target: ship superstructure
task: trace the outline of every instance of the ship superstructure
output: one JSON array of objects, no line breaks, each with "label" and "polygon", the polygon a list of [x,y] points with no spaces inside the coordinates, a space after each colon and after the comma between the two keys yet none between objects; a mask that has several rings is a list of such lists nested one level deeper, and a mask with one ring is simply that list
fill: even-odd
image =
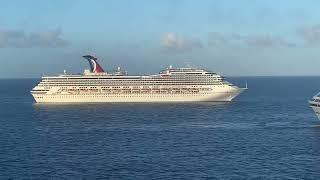
[{"label": "ship superstructure", "polygon": [[309,103],[311,107],[314,111],[319,119],[320,119],[320,93],[316,94],[309,102]]},{"label": "ship superstructure", "polygon": [[90,55],[82,56],[89,61],[90,66],[90,70],[85,70],[83,74],[79,75],[66,74],[66,73],[56,76],[43,76],[41,81],[37,86],[33,88],[31,92],[36,102],[41,103],[68,103],[115,102],[181,102],[204,101],[230,101],[240,94],[245,88],[239,88],[224,80],[224,78],[216,73],[197,68],[176,68],[170,67],[162,71],[158,74],[152,75],[129,75],[119,67],[116,72],[105,72],[98,63],[96,58]]}]

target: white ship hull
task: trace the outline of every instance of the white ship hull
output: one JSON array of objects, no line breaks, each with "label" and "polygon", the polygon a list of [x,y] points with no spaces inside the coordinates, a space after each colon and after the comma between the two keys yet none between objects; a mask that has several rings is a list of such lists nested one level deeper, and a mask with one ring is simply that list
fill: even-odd
[{"label": "white ship hull", "polygon": [[80,94],[56,94],[32,95],[37,103],[87,103],[122,102],[229,102],[241,93],[245,88],[233,88],[233,90],[228,92],[217,92],[198,94],[138,94]]},{"label": "white ship hull", "polygon": [[312,106],[311,106],[314,111],[316,114],[319,120],[320,120],[320,107]]},{"label": "white ship hull", "polygon": [[319,93],[315,95],[309,102],[310,107],[313,109],[319,120],[320,120],[320,93]]},{"label": "white ship hull", "polygon": [[158,74],[138,76],[134,75],[129,75],[124,71],[119,68],[116,72],[109,73],[104,71],[98,63],[96,58],[90,55],[82,56],[89,61],[91,70],[87,70],[82,74],[64,74],[56,76],[43,76],[41,81],[37,86],[32,89],[31,93],[37,103],[91,103],[126,102],[199,102],[203,101],[218,102],[229,102],[241,93],[245,88],[239,88],[224,80],[224,78],[216,73],[197,68],[172,68],[171,66],[165,70],[160,71]]}]

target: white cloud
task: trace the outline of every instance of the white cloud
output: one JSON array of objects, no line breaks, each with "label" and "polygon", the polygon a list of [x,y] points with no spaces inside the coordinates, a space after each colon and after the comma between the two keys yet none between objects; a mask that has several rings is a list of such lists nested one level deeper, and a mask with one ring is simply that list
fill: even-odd
[{"label": "white cloud", "polygon": [[211,32],[210,34],[209,32],[208,39],[208,45],[211,46],[216,46],[216,47],[227,44],[228,42],[229,44],[230,39],[231,38],[221,33],[217,32]]},{"label": "white cloud", "polygon": [[0,30],[0,48],[21,48],[42,47],[63,47],[69,45],[69,42],[61,38],[62,33],[60,29],[54,29],[56,30],[52,30],[40,32],[25,33],[24,31],[16,30]]},{"label": "white cloud", "polygon": [[311,45],[316,45],[320,44],[320,23],[319,25],[315,25],[310,27],[305,27],[298,30],[298,34],[306,44]]},{"label": "white cloud", "polygon": [[243,42],[250,46],[259,47],[293,47],[296,45],[293,43],[289,42],[286,40],[280,37],[268,35],[248,35],[234,34],[233,37],[234,38]]},{"label": "white cloud", "polygon": [[256,35],[246,35],[235,33],[236,34],[226,35],[221,33],[215,32],[211,32],[213,33],[209,33],[208,40],[208,45],[211,46],[217,46],[215,47],[230,45],[246,45],[252,47],[259,47],[263,48],[272,47],[294,47],[297,45],[294,43],[290,42],[283,38],[276,36],[268,35],[264,34]]},{"label": "white cloud", "polygon": [[202,45],[201,41],[196,39],[184,38],[177,35],[174,33],[170,32],[164,34],[161,39],[161,43],[162,47],[169,51],[174,52],[181,52],[190,51],[196,48],[201,48],[202,46]]}]

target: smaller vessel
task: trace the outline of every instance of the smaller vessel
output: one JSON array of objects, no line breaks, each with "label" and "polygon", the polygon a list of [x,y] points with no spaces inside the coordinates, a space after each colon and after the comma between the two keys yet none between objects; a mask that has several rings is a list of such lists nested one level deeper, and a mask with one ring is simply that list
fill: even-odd
[{"label": "smaller vessel", "polygon": [[320,119],[320,92],[314,96],[309,102],[309,103],[311,107],[314,111],[319,119]]}]

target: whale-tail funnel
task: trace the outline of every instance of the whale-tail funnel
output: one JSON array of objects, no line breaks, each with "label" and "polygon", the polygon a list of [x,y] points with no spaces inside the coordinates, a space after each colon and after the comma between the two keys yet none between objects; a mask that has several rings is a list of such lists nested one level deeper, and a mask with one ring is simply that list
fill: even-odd
[{"label": "whale-tail funnel", "polygon": [[104,72],[103,68],[98,64],[97,60],[98,59],[90,55],[86,55],[82,57],[86,59],[87,59],[90,65],[90,71],[94,73],[99,73]]}]

